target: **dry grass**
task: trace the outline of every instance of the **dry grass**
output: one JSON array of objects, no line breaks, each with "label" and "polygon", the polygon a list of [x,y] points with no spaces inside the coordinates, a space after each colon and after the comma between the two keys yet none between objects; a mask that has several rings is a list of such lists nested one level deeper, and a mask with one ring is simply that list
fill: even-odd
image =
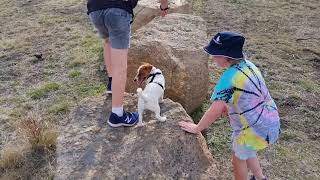
[{"label": "dry grass", "polygon": [[42,119],[39,112],[30,112],[27,117],[20,122],[17,126],[17,133],[15,143],[14,145],[10,144],[6,144],[1,151],[0,162],[0,174],[2,174],[1,179],[33,179],[35,178],[46,179],[53,175],[53,169],[55,162],[55,151],[58,134],[57,130],[51,125],[46,121]]},{"label": "dry grass", "polygon": [[[0,33],[0,92],[1,96],[0,103],[0,149],[4,150],[8,143],[20,145],[20,141],[30,145],[22,151],[13,151],[23,156],[17,168],[9,168],[1,169],[0,179],[51,179],[54,173],[55,159],[55,146],[57,134],[55,127],[64,123],[69,112],[82,98],[102,94],[105,90],[102,73],[98,70],[102,63],[102,49],[99,38],[94,33],[92,27],[89,23],[84,1],[70,0],[51,0],[13,1],[3,0],[0,4]],[[38,112],[37,116],[26,118],[30,111]],[[43,58],[37,59],[34,54],[42,54]]]},{"label": "dry grass", "polygon": [[55,150],[58,133],[51,125],[46,124],[46,122],[39,118],[34,118],[34,114],[33,116],[29,117],[21,122],[20,130],[21,130],[30,144],[32,148],[32,149],[36,150],[40,149],[41,150]]},{"label": "dry grass", "polygon": [[7,145],[1,150],[0,163],[0,169],[11,168],[16,168],[20,166],[24,157],[24,154],[25,150],[23,146],[21,149],[21,146]]},{"label": "dry grass", "polygon": [[[319,79],[320,51],[319,45],[320,35],[319,31],[320,27],[319,13],[320,3],[314,0],[303,1],[293,0],[274,0],[270,1],[248,0],[234,0],[226,1],[218,0],[212,1],[205,1],[204,12],[200,14],[207,20],[208,33],[209,37],[222,30],[230,30],[242,33],[247,37],[245,49],[249,59],[258,65],[264,76],[270,91],[279,108],[283,132],[279,141],[276,145],[259,154],[264,171],[272,179],[320,179],[320,147],[319,143],[320,127],[319,117],[320,105]],[[232,179],[232,172],[230,156],[230,139],[231,131],[228,120],[222,120],[214,124],[208,131],[208,144],[215,157],[219,162],[219,168],[221,172],[221,179]],[[211,89],[215,84],[222,71],[210,64]],[[200,111],[206,111],[205,107]]]},{"label": "dry grass", "polygon": [[[71,0],[49,0],[15,1],[3,0],[0,4],[0,95],[0,148],[2,152],[1,158],[0,179],[51,179],[54,174],[55,157],[54,146],[56,138],[54,127],[64,123],[68,111],[83,98],[90,96],[99,95],[104,92],[104,74],[98,70],[102,63],[102,50],[99,39],[95,36],[86,14],[85,1]],[[282,120],[283,134],[278,144],[270,149],[260,154],[265,170],[272,179],[319,179],[320,175],[319,148],[320,127],[319,120],[320,97],[319,90],[320,65],[319,32],[319,0],[298,1],[294,0],[190,0],[193,1],[194,12],[201,15],[208,23],[208,35],[211,36],[215,33],[222,30],[231,30],[243,33],[248,37],[246,47],[247,53],[251,60],[258,65],[264,74],[272,95],[275,99],[279,106]],[[221,179],[231,179],[230,144],[229,136],[230,130],[227,120],[221,120],[208,131],[208,143],[216,159],[220,162]],[[21,135],[24,139],[22,144],[29,144],[28,148],[16,150],[14,145],[11,149],[5,144],[18,144]],[[220,72],[210,63],[212,87],[217,79]],[[41,118],[25,118],[29,111],[35,110]],[[39,61],[33,56],[37,53],[43,53],[43,59]],[[208,104],[204,104],[197,116],[207,109]],[[59,84],[51,86],[50,81]]]}]

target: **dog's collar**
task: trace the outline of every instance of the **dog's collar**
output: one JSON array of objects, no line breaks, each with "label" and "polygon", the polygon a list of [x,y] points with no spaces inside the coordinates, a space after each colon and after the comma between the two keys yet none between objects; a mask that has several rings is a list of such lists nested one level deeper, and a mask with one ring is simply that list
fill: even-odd
[{"label": "dog's collar", "polygon": [[157,82],[153,82],[154,78],[158,75],[159,75],[163,74],[161,72],[157,72],[155,73],[149,74],[148,79],[151,77],[151,79],[149,83],[155,83],[159,85],[163,90],[164,88],[165,87],[161,84]]}]

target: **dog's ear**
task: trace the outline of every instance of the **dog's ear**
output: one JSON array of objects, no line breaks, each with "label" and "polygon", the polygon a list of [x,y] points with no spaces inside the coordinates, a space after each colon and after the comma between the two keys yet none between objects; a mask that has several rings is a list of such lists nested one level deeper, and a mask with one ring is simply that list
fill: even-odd
[{"label": "dog's ear", "polygon": [[150,73],[153,67],[151,64],[147,63],[144,65],[144,70],[148,72],[149,73]]}]

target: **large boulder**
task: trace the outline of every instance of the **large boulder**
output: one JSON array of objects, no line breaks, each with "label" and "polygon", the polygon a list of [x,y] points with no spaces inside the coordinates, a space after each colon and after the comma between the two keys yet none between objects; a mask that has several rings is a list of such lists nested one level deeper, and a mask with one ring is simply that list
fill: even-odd
[{"label": "large boulder", "polygon": [[[178,125],[178,121],[184,119],[192,121],[181,105],[166,98],[161,105],[161,113],[167,117],[167,122],[157,122],[153,113],[146,112],[144,117],[145,125],[141,127],[130,127],[111,128],[106,125],[106,120],[109,116],[109,112],[111,108],[111,96],[106,98],[102,96],[83,100],[75,110],[71,112],[69,121],[66,125],[61,127],[61,132],[58,139],[57,150],[57,163],[55,179],[59,180],[72,179],[149,179],[216,179],[216,175],[219,173],[216,167],[216,163],[209,151],[202,135],[192,135],[181,130]],[[137,96],[126,95],[125,100],[125,107],[131,110],[136,110],[137,100]]]},{"label": "large boulder", "polygon": [[[160,15],[160,5],[159,0],[139,0],[137,6],[134,10],[135,17],[134,21],[132,25],[132,30],[133,32],[142,27],[154,19],[155,17]],[[168,12],[171,13],[182,13],[187,14],[191,13],[191,7],[189,3],[185,0],[169,0],[169,6],[170,8]]]},{"label": "large boulder", "polygon": [[168,14],[165,18],[159,17],[156,18],[145,26],[134,33],[132,38],[131,47],[129,51],[128,64],[128,77],[126,89],[129,92],[135,92],[137,88],[133,81],[135,75],[138,67],[140,66],[142,62],[148,62],[161,69],[166,79],[166,87],[165,96],[177,102],[181,103],[189,114],[202,104],[207,95],[209,78],[208,71],[208,57],[203,50],[203,46],[207,43],[206,26],[204,21],[201,17],[184,14]]}]

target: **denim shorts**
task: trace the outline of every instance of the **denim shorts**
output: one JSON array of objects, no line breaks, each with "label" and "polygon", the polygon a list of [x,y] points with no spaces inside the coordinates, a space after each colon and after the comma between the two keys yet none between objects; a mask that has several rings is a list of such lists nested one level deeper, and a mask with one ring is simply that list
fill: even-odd
[{"label": "denim shorts", "polygon": [[246,160],[248,159],[257,157],[257,151],[252,149],[246,145],[245,144],[241,145],[243,144],[238,144],[235,139],[234,139],[232,143],[232,150],[236,157],[240,159],[241,160]]},{"label": "denim shorts", "polygon": [[130,43],[131,25],[130,23],[132,19],[132,15],[126,11],[122,9],[116,8],[109,8],[107,9],[95,11],[90,13],[89,16],[94,26],[97,30],[100,37],[104,39],[109,39],[112,48],[119,49],[128,49]]}]

